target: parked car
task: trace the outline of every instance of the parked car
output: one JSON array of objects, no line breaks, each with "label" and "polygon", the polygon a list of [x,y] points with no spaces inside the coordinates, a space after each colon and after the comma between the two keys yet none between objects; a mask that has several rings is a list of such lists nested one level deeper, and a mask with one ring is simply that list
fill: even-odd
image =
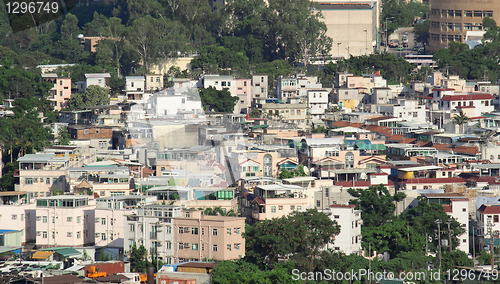
[{"label": "parked car", "polygon": [[394,48],[398,47],[399,45],[399,41],[396,39],[392,39],[389,43],[389,47]]}]

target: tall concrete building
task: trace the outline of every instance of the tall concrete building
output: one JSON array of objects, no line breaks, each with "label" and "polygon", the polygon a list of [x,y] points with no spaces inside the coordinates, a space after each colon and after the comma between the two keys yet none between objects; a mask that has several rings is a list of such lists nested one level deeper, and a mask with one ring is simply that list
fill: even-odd
[{"label": "tall concrete building", "polygon": [[498,23],[500,23],[500,1],[496,0],[430,0],[430,32],[429,49],[432,51],[442,48],[446,48],[448,43],[453,41],[461,43],[465,43],[466,36],[468,32],[474,32],[483,31],[482,21],[486,17],[492,18]]},{"label": "tall concrete building", "polygon": [[380,1],[362,0],[312,0],[318,2],[321,7],[325,23],[327,27],[327,31],[326,35],[333,39],[332,48],[330,53],[333,58],[349,58],[351,55],[356,56],[375,53],[377,51],[380,22]]}]

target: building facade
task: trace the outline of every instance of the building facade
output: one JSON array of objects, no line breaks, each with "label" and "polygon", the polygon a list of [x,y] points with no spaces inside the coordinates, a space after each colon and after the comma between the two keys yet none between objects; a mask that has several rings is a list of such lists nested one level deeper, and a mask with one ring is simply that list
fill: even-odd
[{"label": "building facade", "polygon": [[430,8],[431,8],[429,17],[430,21],[430,37],[429,42],[431,51],[447,47],[449,42],[454,41],[460,43],[465,43],[467,32],[478,31],[484,31],[482,24],[483,19],[487,17],[491,18],[497,22],[500,22],[500,2],[493,0],[482,0],[478,1],[466,0],[429,0]]}]

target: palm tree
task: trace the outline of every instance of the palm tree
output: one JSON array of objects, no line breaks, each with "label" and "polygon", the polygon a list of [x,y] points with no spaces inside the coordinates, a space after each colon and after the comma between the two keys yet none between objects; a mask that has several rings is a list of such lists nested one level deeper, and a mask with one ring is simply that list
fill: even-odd
[{"label": "palm tree", "polygon": [[459,114],[455,115],[452,119],[453,123],[457,125],[459,125],[460,129],[460,133],[463,133],[463,125],[472,120],[464,114],[462,110],[460,110]]}]

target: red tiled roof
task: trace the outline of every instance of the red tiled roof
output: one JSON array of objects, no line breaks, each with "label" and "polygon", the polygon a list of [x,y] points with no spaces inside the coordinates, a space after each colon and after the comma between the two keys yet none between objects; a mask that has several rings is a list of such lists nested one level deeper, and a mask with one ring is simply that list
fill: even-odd
[{"label": "red tiled roof", "polygon": [[353,127],[359,128],[365,125],[362,123],[351,123],[350,126]]},{"label": "red tiled roof", "polygon": [[399,135],[395,134],[397,135],[393,135],[385,138],[388,140],[393,141],[400,141],[405,139],[406,138],[402,135]]},{"label": "red tiled roof", "polygon": [[377,160],[381,162],[386,163],[386,162],[387,161],[382,158],[374,156],[370,156],[370,157],[363,159],[359,160],[359,163],[366,162],[372,160]]},{"label": "red tiled roof", "polygon": [[434,148],[438,150],[442,150],[444,151],[446,150],[450,150],[449,146],[450,147],[448,144],[435,144],[430,147]]},{"label": "red tiled roof", "polygon": [[328,207],[333,208],[353,208],[356,206],[352,204],[347,205],[337,204],[333,204]]},{"label": "red tiled roof", "polygon": [[468,94],[466,95],[445,95],[440,99],[443,101],[450,101],[469,100],[491,100],[495,98],[490,94]]},{"label": "red tiled roof", "polygon": [[349,126],[350,124],[350,122],[346,121],[337,121],[331,125],[334,127],[342,127]]},{"label": "red tiled roof", "polygon": [[252,159],[248,159],[244,161],[238,164],[241,165],[249,161],[252,161],[258,164],[260,164],[260,163]]},{"label": "red tiled roof", "polygon": [[477,211],[483,214],[500,214],[500,205],[487,205],[483,204]]},{"label": "red tiled roof", "polygon": [[422,147],[427,145],[429,144],[433,144],[429,141],[424,140],[420,140],[416,142],[415,145],[416,146]]},{"label": "red tiled roof", "polygon": [[452,206],[450,205],[443,205],[444,209],[443,211],[449,213],[450,213],[454,210],[452,210]]},{"label": "red tiled roof", "polygon": [[368,187],[372,184],[371,183],[370,181],[354,181],[354,185],[353,186],[353,181],[338,181],[333,184],[337,186],[348,187],[355,187],[353,188],[362,187]]},{"label": "red tiled roof", "polygon": [[464,179],[460,177],[453,177],[451,178],[417,178],[407,179],[403,181],[403,183],[408,184],[432,184],[453,183],[465,183]]},{"label": "red tiled roof", "polygon": [[461,146],[457,146],[452,150],[455,152],[459,153],[474,154],[478,154],[479,152],[478,148],[473,146],[474,147]]},{"label": "red tiled roof", "polygon": [[398,143],[407,144],[411,144],[416,141],[418,140],[414,138],[406,138],[402,140]]},{"label": "red tiled roof", "polygon": [[449,88],[433,88],[432,91],[455,91],[455,89]]},{"label": "red tiled roof", "polygon": [[225,172],[226,170],[226,169],[222,163],[219,163],[217,166],[221,172]]},{"label": "red tiled roof", "polygon": [[257,197],[252,201],[255,202],[260,205],[265,205],[265,204],[264,200],[260,197]]}]

